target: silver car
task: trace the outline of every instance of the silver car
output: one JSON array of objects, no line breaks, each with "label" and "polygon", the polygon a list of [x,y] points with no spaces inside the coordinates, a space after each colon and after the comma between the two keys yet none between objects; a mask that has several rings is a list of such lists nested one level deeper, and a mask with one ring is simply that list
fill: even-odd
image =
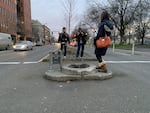
[{"label": "silver car", "polygon": [[33,43],[30,41],[20,41],[20,42],[14,45],[13,47],[14,51],[21,50],[32,50],[33,48]]}]

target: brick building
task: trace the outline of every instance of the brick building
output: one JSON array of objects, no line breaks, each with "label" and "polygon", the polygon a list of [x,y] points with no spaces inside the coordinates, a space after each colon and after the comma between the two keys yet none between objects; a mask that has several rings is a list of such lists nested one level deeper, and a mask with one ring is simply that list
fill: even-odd
[{"label": "brick building", "polygon": [[12,34],[10,35],[16,36],[17,32],[17,25],[16,27],[17,23],[17,16],[16,3],[17,5],[16,0],[0,0],[0,32],[5,33]]},{"label": "brick building", "polygon": [[18,27],[17,32],[21,37],[19,37],[23,40],[27,40],[25,39],[30,40],[32,40],[32,27],[31,22],[32,24],[31,17],[31,7],[30,0],[17,0],[17,21],[18,19],[17,24],[18,22],[17,27]]},{"label": "brick building", "polygon": [[31,7],[30,0],[0,0],[0,32],[10,34],[13,36],[14,42],[15,42],[21,39],[22,40],[32,40],[32,33],[31,16]]}]

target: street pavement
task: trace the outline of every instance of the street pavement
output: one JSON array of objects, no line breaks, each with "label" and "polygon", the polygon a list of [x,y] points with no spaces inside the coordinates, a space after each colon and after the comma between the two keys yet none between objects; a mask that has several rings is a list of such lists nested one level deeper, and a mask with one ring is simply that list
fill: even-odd
[{"label": "street pavement", "polygon": [[4,52],[0,52],[0,62],[11,62],[9,63],[14,62],[34,62],[34,61],[36,62],[40,60],[43,56],[47,55],[50,51],[55,49],[57,47],[55,47],[48,45],[46,46],[44,46],[34,47],[33,50],[29,51],[18,51],[14,52],[13,50],[6,51]]},{"label": "street pavement", "polygon": [[[126,52],[118,50],[114,54],[110,48],[107,54],[104,58],[108,63],[107,65],[109,70],[113,71],[113,78],[108,80],[102,81],[79,81],[57,82],[51,81],[44,79],[44,73],[48,70],[49,66],[49,62],[39,62],[41,58],[48,54],[50,50],[54,50],[56,47],[48,46],[36,47],[33,51],[16,52],[12,51],[4,52],[0,53],[0,62],[4,64],[0,64],[0,113],[150,113],[150,75],[150,56],[148,52],[144,52],[148,54],[137,54],[133,55],[129,54],[129,51]],[[86,48],[86,52],[91,55],[91,57],[95,58],[93,48]],[[93,64],[97,65],[97,61],[86,61],[84,62],[89,62]],[[19,62],[19,64],[11,64],[11,62]],[[31,62],[27,64],[23,62]],[[138,61],[144,61],[142,62],[136,62]],[[10,62],[7,64],[3,63]]]}]

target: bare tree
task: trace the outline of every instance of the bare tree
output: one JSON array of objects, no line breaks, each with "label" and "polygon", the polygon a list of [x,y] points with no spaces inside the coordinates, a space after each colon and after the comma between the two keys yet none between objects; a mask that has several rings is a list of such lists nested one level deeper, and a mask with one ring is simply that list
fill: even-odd
[{"label": "bare tree", "polygon": [[108,8],[111,15],[111,18],[113,21],[120,34],[120,43],[126,43],[126,37],[124,36],[125,34],[125,32],[127,28],[133,21],[135,17],[135,15],[134,17],[137,7],[138,9],[138,4],[132,0],[109,0],[109,2],[110,6]]},{"label": "bare tree", "polygon": [[139,7],[137,9],[135,16],[135,21],[137,26],[136,27],[137,36],[140,41],[141,38],[141,43],[143,46],[144,42],[144,39],[147,28],[148,30],[148,25],[150,22],[150,17],[149,19],[150,13],[149,15],[150,7],[150,1],[148,0],[139,0],[138,5],[139,3]]},{"label": "bare tree", "polygon": [[[140,14],[137,12],[139,7],[140,7],[140,1],[142,0],[135,1],[137,0],[107,0],[108,2],[108,4],[106,5],[101,4],[98,0],[95,0],[92,5],[90,10],[87,15],[89,15],[88,18],[90,18],[85,20],[89,20],[92,21],[96,23],[97,23],[98,17],[100,15],[99,12],[101,12],[103,10],[107,10],[110,14],[111,18],[114,23],[114,24],[118,30],[120,34],[120,43],[125,43],[126,41],[125,32],[129,25],[130,25],[134,22],[136,18],[136,14]],[[143,9],[141,10],[146,11],[147,11],[147,8]],[[144,0],[142,2],[148,1],[147,2],[150,0]]]},{"label": "bare tree", "polygon": [[76,4],[77,0],[63,0],[61,1],[64,9],[63,12],[64,10],[64,15],[66,23],[66,27],[68,28],[69,35],[71,31],[71,27],[73,19],[75,13],[74,13],[76,9]]},{"label": "bare tree", "polygon": [[[86,18],[84,22],[92,26],[92,25],[96,26],[97,26],[100,20],[99,16],[100,18],[100,14],[101,12],[98,7],[96,7],[92,6],[92,7],[88,9],[88,14],[84,17]],[[96,25],[94,25],[94,24],[95,24]]]}]

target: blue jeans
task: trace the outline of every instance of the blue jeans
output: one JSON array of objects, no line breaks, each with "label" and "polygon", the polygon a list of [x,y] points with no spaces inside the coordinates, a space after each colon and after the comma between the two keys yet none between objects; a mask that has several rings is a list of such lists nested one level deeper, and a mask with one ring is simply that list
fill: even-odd
[{"label": "blue jeans", "polygon": [[[77,49],[76,57],[80,57],[78,56],[83,57],[84,53],[84,44],[78,44]],[[80,53],[80,51],[81,51],[81,52]]]}]

